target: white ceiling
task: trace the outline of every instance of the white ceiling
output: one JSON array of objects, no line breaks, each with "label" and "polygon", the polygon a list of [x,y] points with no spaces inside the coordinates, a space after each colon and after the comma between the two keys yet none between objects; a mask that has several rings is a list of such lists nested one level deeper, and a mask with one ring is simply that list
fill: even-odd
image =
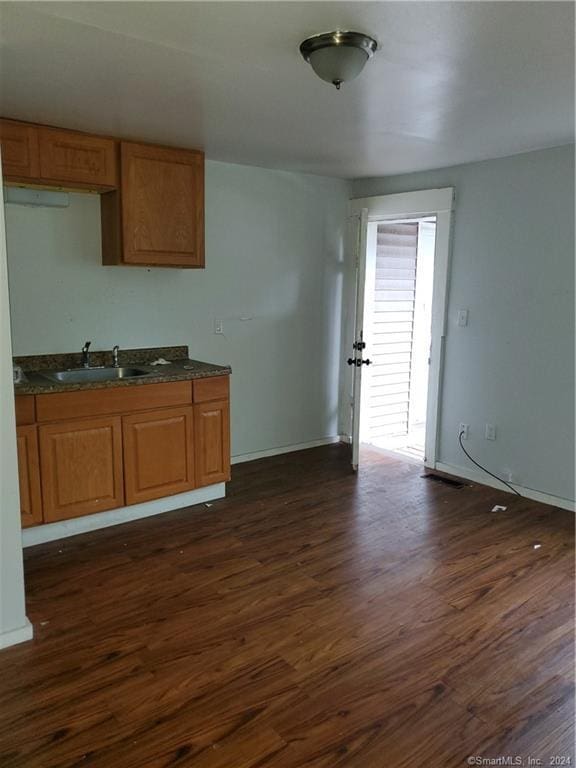
[{"label": "white ceiling", "polygon": [[[350,178],[393,174],[452,165],[572,142],[574,131],[574,8],[571,2],[267,2],[123,2],[1,3],[0,111],[5,116],[176,145],[204,148],[208,158]],[[381,46],[358,80],[343,86],[340,92],[318,79],[300,56],[297,46],[306,36],[337,27],[370,33]]]}]

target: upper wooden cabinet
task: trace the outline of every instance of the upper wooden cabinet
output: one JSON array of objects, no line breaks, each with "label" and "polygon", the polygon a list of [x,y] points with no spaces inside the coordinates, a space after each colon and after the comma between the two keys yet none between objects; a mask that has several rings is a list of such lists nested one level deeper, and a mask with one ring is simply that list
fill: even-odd
[{"label": "upper wooden cabinet", "polygon": [[204,267],[204,156],[201,152],[121,142],[121,192],[103,196],[102,204],[103,264],[121,264],[137,266],[157,266],[199,268]]},{"label": "upper wooden cabinet", "polygon": [[2,153],[2,169],[4,178],[9,182],[68,187],[101,191],[116,188],[118,174],[117,143],[112,139],[71,131],[1,119],[0,124],[0,138]]},{"label": "upper wooden cabinet", "polygon": [[2,166],[3,176],[7,179],[13,179],[17,181],[25,181],[39,179],[40,173],[38,127],[10,120],[0,119],[0,143],[2,158]]},{"label": "upper wooden cabinet", "polygon": [[203,152],[130,142],[68,130],[4,119],[0,119],[0,144],[2,152],[2,174],[7,183],[94,191],[100,193],[101,209],[102,257],[103,265],[148,266],[190,268],[204,268],[204,156]]},{"label": "upper wooden cabinet", "polygon": [[40,172],[43,179],[66,183],[87,185],[96,188],[109,187],[114,188],[117,183],[117,162],[116,143],[111,139],[70,131],[42,127],[39,131],[40,149]]}]

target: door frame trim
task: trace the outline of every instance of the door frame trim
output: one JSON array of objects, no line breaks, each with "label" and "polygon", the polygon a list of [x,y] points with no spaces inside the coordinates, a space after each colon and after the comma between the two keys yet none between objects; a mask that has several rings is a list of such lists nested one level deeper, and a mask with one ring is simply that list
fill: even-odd
[{"label": "door frame trim", "polygon": [[[364,209],[368,212],[367,221],[372,222],[392,219],[436,216],[436,233],[432,309],[432,325],[430,359],[427,400],[425,451],[425,467],[436,468],[438,449],[446,333],[448,309],[449,274],[450,268],[454,209],[455,203],[454,188],[449,187],[354,199],[349,202],[349,216],[359,216]],[[357,305],[354,319],[357,326],[358,305]]]}]

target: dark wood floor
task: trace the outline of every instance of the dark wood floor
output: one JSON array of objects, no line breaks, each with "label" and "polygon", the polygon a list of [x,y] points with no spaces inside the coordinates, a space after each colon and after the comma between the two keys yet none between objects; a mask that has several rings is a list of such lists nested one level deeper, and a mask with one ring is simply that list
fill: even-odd
[{"label": "dark wood floor", "polygon": [[[26,550],[29,617],[35,625],[35,640],[0,654],[0,765],[4,768],[194,766],[198,768],[441,768],[466,765],[468,756],[541,758],[546,766],[554,755],[573,759],[573,514],[479,486],[456,489],[421,478],[419,467],[372,454],[357,478],[348,471],[347,448],[337,445],[236,466],[226,500]],[[490,512],[495,503],[507,504],[507,512]]]}]

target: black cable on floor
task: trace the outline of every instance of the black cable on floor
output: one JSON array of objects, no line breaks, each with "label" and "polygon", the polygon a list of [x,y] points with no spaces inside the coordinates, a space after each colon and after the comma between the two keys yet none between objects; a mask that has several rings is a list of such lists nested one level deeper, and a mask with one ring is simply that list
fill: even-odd
[{"label": "black cable on floor", "polygon": [[458,437],[460,446],[462,450],[469,460],[479,468],[497,480],[505,485],[515,494],[521,497],[522,496],[513,486],[484,467],[471,456],[465,448],[462,441],[462,438],[465,433],[464,431],[460,432]]}]

